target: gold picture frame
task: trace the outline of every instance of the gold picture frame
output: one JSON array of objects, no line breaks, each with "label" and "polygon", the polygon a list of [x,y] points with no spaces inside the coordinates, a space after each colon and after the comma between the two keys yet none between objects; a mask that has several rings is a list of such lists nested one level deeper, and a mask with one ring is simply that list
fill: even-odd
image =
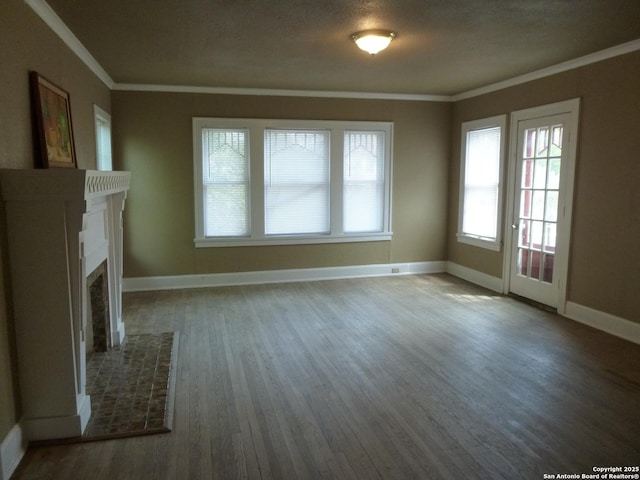
[{"label": "gold picture frame", "polygon": [[77,168],[70,105],[69,94],[36,72],[30,72],[30,80],[35,127],[37,132],[36,141],[37,145],[36,152],[36,166],[42,168],[58,167],[65,168]]}]

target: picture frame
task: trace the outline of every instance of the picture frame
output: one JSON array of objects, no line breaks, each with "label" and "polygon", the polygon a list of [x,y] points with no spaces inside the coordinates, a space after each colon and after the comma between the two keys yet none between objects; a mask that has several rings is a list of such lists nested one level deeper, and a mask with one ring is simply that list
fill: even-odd
[{"label": "picture frame", "polygon": [[36,167],[43,168],[57,167],[62,168],[77,168],[77,164],[72,124],[69,93],[37,73],[32,71],[30,75],[30,83],[35,131],[34,136],[36,147]]}]

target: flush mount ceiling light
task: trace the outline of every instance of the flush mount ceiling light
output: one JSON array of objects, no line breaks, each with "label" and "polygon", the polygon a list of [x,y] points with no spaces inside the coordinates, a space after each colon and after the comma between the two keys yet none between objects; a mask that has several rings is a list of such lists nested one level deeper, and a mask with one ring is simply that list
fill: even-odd
[{"label": "flush mount ceiling light", "polygon": [[384,50],[397,35],[395,32],[384,30],[374,29],[376,30],[368,30],[357,32],[351,35],[351,39],[355,42],[358,47],[372,55],[374,55],[383,50]]}]

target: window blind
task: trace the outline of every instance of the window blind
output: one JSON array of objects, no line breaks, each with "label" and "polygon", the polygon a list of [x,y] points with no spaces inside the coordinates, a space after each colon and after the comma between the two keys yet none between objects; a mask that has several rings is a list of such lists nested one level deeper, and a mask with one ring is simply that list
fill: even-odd
[{"label": "window blind", "polygon": [[265,134],[264,190],[265,202],[265,235],[312,234],[326,234],[330,232],[329,219],[329,132],[320,130],[288,130],[266,129]]},{"label": "window blind", "polygon": [[210,129],[203,129],[202,133],[204,205],[205,227],[205,236],[209,237],[218,236],[244,236],[249,234],[249,159],[247,151],[248,132],[240,130]]},{"label": "window blind", "polygon": [[488,239],[497,239],[498,222],[500,161],[501,127],[491,127],[467,132],[464,192],[464,209],[462,227],[462,233]]},{"label": "window blind", "polygon": [[343,229],[345,233],[370,232],[378,232],[383,230],[384,194],[385,177],[384,179],[384,132],[362,132],[351,131],[345,132],[344,141]]}]

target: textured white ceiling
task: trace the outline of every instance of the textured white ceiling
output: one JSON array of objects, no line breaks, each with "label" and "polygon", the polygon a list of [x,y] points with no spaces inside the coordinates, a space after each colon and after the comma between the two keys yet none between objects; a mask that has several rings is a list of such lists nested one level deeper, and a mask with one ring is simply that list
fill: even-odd
[{"label": "textured white ceiling", "polygon": [[[640,38],[640,0],[196,0],[47,0],[53,9],[117,83],[153,84],[183,86],[452,95],[524,74]],[[371,58],[350,41],[350,33],[367,28],[383,28],[395,30],[399,35],[386,50]]]}]

